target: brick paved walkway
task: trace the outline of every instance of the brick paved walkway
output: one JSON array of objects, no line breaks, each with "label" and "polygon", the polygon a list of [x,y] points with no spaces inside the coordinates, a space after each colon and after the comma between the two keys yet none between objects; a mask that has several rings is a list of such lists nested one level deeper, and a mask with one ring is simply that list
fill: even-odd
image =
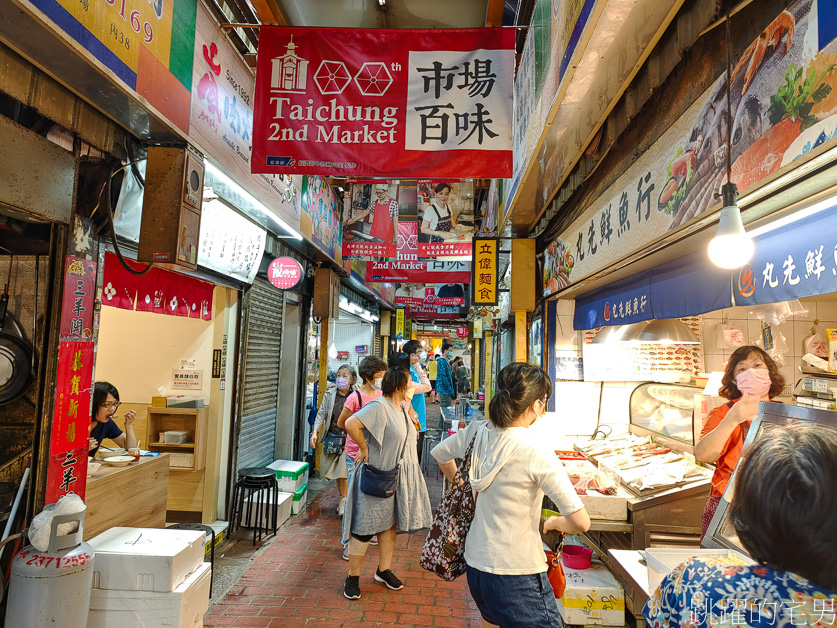
[{"label": "brick paved walkway", "polygon": [[[253,564],[239,582],[220,603],[214,605],[205,622],[206,627],[236,626],[244,628],[279,627],[394,627],[427,626],[477,628],[481,625],[480,616],[470,596],[464,576],[450,584],[420,568],[418,561],[426,534],[398,535],[392,570],[406,585],[401,591],[389,591],[383,584],[374,582],[373,575],[377,565],[377,547],[369,547],[361,578],[362,599],[350,602],[341,594],[348,563],[341,558],[339,541],[341,520],[336,514],[338,495],[335,484],[331,483],[308,506],[305,512],[286,523],[263,553],[253,557]],[[427,481],[434,509],[440,499],[440,483],[433,473]]]}]

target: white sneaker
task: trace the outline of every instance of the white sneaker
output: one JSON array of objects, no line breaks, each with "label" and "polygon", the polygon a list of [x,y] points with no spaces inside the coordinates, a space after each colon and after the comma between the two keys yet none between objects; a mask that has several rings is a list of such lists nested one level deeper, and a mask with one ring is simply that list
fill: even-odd
[{"label": "white sneaker", "polygon": [[346,498],[340,498],[339,503],[337,509],[337,514],[340,516],[344,515]]}]

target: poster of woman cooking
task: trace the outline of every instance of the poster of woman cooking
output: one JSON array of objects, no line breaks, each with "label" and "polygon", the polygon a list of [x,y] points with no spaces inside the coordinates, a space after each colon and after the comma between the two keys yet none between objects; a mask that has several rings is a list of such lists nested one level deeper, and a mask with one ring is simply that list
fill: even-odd
[{"label": "poster of woman cooking", "polygon": [[543,252],[543,283],[545,296],[588,276],[719,205],[717,195],[726,181],[727,150],[731,161],[731,179],[743,194],[767,177],[813,151],[819,152],[837,144],[837,14],[833,2],[822,0],[798,0],[789,4],[731,65],[730,79],[731,141],[727,142],[727,77],[725,71],[701,97]]},{"label": "poster of woman cooking", "polygon": [[398,229],[399,206],[398,197],[399,186],[397,181],[379,181],[354,182],[349,188],[350,203],[344,204],[342,253],[343,259],[355,260],[396,259],[396,236]]},{"label": "poster of woman cooking", "polygon": [[419,180],[417,196],[419,217],[418,254],[421,259],[471,256],[473,234],[477,228],[473,203],[474,191],[473,181],[437,181]]}]

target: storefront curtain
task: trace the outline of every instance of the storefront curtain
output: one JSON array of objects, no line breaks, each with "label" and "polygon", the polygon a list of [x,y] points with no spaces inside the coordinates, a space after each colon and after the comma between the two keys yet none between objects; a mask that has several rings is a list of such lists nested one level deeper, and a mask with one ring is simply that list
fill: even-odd
[{"label": "storefront curtain", "polygon": [[114,254],[106,253],[102,299],[102,304],[124,309],[178,316],[212,320],[212,300],[214,285],[197,279],[166,270],[155,268],[145,275],[134,275],[125,269]]}]

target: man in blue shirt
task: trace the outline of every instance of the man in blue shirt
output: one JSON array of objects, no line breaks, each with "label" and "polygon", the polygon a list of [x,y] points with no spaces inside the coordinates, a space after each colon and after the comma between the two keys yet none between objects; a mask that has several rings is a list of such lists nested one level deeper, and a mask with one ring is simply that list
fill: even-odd
[{"label": "man in blue shirt", "polygon": [[442,357],[437,359],[437,370],[436,391],[439,395],[440,399],[440,406],[449,408],[452,404],[452,398],[456,396],[454,385],[453,378],[449,361],[452,356],[452,345],[447,342],[443,342],[442,349]]},{"label": "man in blue shirt", "polygon": [[430,392],[432,389],[429,379],[421,364],[421,359],[420,355],[422,348],[420,342],[416,340],[411,340],[403,345],[403,351],[410,357],[410,374],[411,378],[414,383],[413,389],[413,395],[411,400],[412,406],[417,415],[421,427],[419,431],[419,438],[417,444],[417,450],[419,459],[421,459],[423,444],[426,431],[426,406],[425,393]]}]

